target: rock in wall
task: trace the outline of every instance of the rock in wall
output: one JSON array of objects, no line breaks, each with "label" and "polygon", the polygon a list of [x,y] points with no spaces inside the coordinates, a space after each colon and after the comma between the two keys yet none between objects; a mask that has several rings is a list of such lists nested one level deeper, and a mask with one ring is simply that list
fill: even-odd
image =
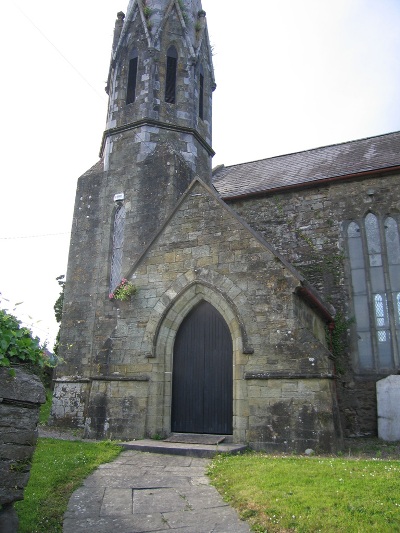
[{"label": "rock in wall", "polygon": [[28,373],[18,368],[14,370],[16,376],[12,376],[8,368],[0,368],[0,531],[4,533],[17,533],[18,521],[13,505],[15,501],[22,500],[24,489],[29,479],[32,457],[35,449],[38,433],[37,429],[40,405],[45,402],[45,389],[37,376]]}]

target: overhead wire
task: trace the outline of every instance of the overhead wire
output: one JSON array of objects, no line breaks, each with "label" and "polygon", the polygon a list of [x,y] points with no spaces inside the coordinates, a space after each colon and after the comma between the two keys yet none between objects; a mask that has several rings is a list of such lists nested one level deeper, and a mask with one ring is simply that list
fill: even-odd
[{"label": "overhead wire", "polygon": [[97,90],[85,77],[75,66],[47,36],[23,10],[14,0],[13,4],[41,35],[56,51],[64,60],[79,76],[96,94],[102,101],[104,103],[106,99],[103,94],[99,93]]},{"label": "overhead wire", "polygon": [[[13,4],[41,35],[57,52],[68,64],[81,78],[96,94],[102,101],[104,103],[106,99],[103,94],[100,94],[97,90],[85,77],[75,66],[47,36],[23,10],[17,3],[13,0]],[[143,144],[147,145],[152,148],[152,145],[138,133],[135,133],[135,137],[140,140]],[[0,237],[0,239],[5,239],[3,238]]]},{"label": "overhead wire", "polygon": [[54,233],[33,235],[21,236],[10,236],[0,237],[0,240],[8,240],[25,239],[36,238],[52,236],[69,235],[69,232],[63,232],[61,233]]},{"label": "overhead wire", "polygon": [[44,343],[54,343],[55,339],[54,335],[50,333],[49,329],[46,330],[36,324],[40,323],[43,320],[38,320],[34,322],[34,319],[29,314],[22,310],[17,313],[15,312],[19,311],[18,306],[23,304],[25,302],[19,302],[12,304],[10,299],[5,297],[1,291],[0,294],[0,309],[3,309],[9,313],[16,317],[20,324],[31,331],[35,334],[40,331],[46,335]]}]

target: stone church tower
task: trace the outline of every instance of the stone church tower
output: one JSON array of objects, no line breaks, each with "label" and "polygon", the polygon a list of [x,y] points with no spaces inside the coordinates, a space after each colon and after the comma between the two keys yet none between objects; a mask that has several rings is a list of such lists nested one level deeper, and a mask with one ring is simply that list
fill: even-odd
[{"label": "stone church tower", "polygon": [[[325,325],[333,323],[333,312],[301,274],[258,233],[222,200],[213,187],[211,161],[212,92],[216,88],[206,21],[200,0],[130,0],[126,15],[117,13],[107,88],[109,100],[106,129],[103,135],[100,161],[78,180],[65,294],[60,346],[63,363],[57,370],[52,414],[54,424],[85,427],[86,437],[131,439],[178,432],[233,434],[233,441],[247,443],[257,449],[302,450],[309,447],[333,450],[340,438],[331,354],[325,337]],[[124,278],[137,285],[137,293],[127,301],[117,301],[111,296]]]},{"label": "stone church tower", "polygon": [[96,316],[96,308],[115,288],[129,268],[137,259],[155,232],[159,229],[195,176],[200,176],[206,183],[211,184],[211,159],[214,153],[211,146],[212,93],[215,88],[211,51],[204,12],[200,1],[140,0],[130,2],[126,16],[120,11],[115,25],[112,55],[106,90],[109,95],[107,122],[101,145],[101,160],[80,178],[77,191],[69,267],[69,278],[67,294],[73,294],[73,301],[64,308],[63,332],[68,329],[73,338],[64,339],[63,346],[72,345],[80,357],[74,357],[64,354],[68,367],[68,374],[80,374],[90,366],[102,364],[99,358],[92,359],[93,350],[99,351],[99,344],[87,341],[99,335],[98,343],[103,341],[105,323],[110,332],[115,328],[114,319]]}]

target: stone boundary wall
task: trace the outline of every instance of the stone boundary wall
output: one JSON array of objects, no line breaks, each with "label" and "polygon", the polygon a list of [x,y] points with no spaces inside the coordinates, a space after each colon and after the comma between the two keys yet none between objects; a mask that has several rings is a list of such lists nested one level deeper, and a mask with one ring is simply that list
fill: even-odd
[{"label": "stone boundary wall", "polygon": [[32,457],[35,450],[38,434],[37,426],[39,419],[39,409],[46,399],[44,387],[37,376],[25,372],[19,368],[15,369],[15,377],[11,376],[9,368],[0,368],[0,532],[5,533],[16,533],[18,529],[18,520],[13,505],[15,501],[22,500],[25,487],[29,480]]}]

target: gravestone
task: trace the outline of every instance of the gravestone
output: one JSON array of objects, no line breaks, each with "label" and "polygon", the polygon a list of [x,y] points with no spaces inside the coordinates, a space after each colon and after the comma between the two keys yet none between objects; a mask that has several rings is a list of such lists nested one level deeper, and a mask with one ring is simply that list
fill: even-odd
[{"label": "gravestone", "polygon": [[400,440],[400,412],[399,408],[400,404],[400,375],[392,375],[377,382],[377,399],[378,421],[378,435],[380,439],[387,441],[395,441]]}]

